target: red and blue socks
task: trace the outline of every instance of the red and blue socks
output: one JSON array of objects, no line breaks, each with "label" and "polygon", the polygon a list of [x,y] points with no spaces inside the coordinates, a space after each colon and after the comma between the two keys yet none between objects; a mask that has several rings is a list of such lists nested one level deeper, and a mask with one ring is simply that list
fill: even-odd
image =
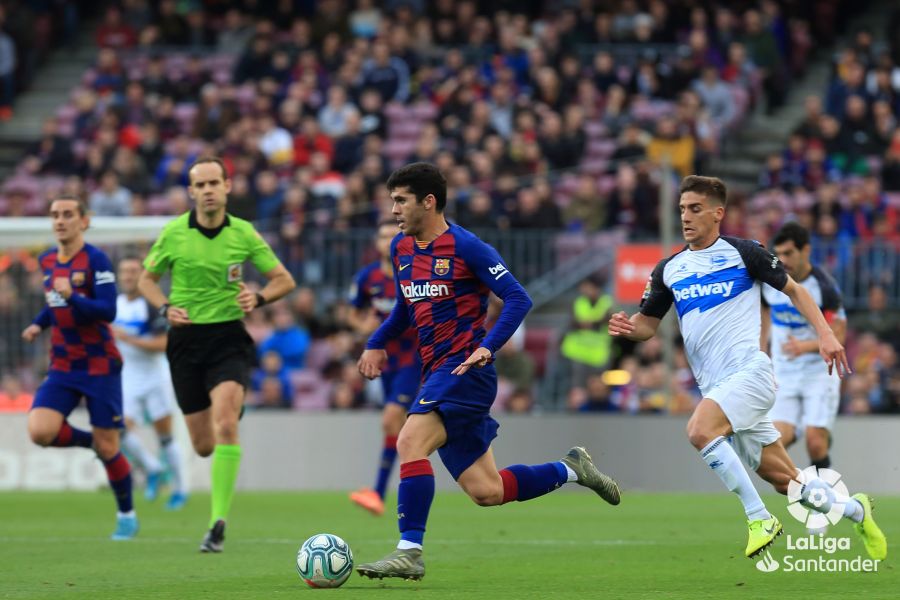
[{"label": "red and blue socks", "polygon": [[421,459],[400,464],[400,483],[398,489],[398,521],[401,538],[398,548],[405,549],[422,547],[428,514],[434,497],[435,489],[435,480],[432,465],[428,459]]},{"label": "red and blue socks", "polygon": [[132,491],[132,481],[130,464],[122,453],[118,452],[115,456],[108,460],[103,461],[108,476],[109,482],[115,496],[119,513],[129,513],[133,510]]},{"label": "red and blue socks", "polygon": [[398,436],[387,435],[384,439],[384,443],[379,467],[374,490],[382,500],[384,499],[391,471],[397,456],[397,444]]},{"label": "red and blue socks", "polygon": [[56,447],[76,447],[91,448],[93,443],[93,434],[89,431],[78,429],[71,426],[67,421],[63,421],[59,431],[51,446]]},{"label": "red and blue socks", "polygon": [[513,465],[499,471],[503,484],[503,504],[513,501],[526,501],[549,493],[557,489],[569,480],[569,475],[565,465],[559,461],[537,465]]}]

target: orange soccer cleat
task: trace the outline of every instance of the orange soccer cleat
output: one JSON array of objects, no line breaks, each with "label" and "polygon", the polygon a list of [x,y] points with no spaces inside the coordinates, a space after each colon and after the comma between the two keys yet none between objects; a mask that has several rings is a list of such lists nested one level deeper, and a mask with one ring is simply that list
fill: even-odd
[{"label": "orange soccer cleat", "polygon": [[384,502],[375,491],[369,488],[361,488],[361,489],[351,493],[349,497],[354,503],[370,512],[376,516],[381,516],[384,511]]}]

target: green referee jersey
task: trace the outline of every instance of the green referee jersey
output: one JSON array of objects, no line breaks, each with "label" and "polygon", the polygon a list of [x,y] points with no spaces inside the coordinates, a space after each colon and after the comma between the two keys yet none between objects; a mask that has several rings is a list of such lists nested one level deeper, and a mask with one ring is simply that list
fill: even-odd
[{"label": "green referee jersey", "polygon": [[185,308],[191,321],[198,324],[217,323],[242,319],[244,315],[236,299],[243,276],[243,263],[249,259],[261,273],[269,272],[281,263],[272,250],[248,221],[227,214],[221,228],[211,230],[200,227],[193,210],[180,216],[166,225],[144,262],[147,271],[159,275],[172,270],[172,282],[169,302],[174,306]]}]

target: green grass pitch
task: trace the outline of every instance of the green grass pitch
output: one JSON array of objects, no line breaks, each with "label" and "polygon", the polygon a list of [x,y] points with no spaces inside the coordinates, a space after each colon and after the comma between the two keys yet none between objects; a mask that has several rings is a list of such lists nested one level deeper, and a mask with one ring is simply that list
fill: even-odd
[{"label": "green grass pitch", "polygon": [[[238,493],[227,532],[225,553],[202,556],[197,550],[207,522],[208,496],[196,494],[182,512],[168,513],[158,504],[137,503],[142,528],[138,540],[115,543],[107,539],[113,528],[113,503],[108,493],[0,493],[0,598],[229,599],[303,598],[324,595],[359,598],[626,598],[815,598],[900,598],[896,545],[877,573],[762,573],[742,553],[747,534],[738,500],[730,495],[626,494],[620,507],[609,507],[594,495],[575,488],[529,502],[480,509],[459,493],[439,493],[433,505],[426,540],[426,577],[420,582],[366,580],[355,574],[338,590],[308,590],[296,574],[294,558],[301,541],[315,533],[332,532],[349,541],[356,563],[376,559],[394,548],[397,522],[389,515],[377,519],[350,504],[344,493]],[[876,498],[876,517],[891,541],[900,540],[900,498]],[[783,497],[771,496],[766,499],[785,523],[786,533],[801,536],[805,529],[787,514]],[[834,555],[852,557],[864,552],[847,522],[840,522],[831,533],[852,538],[852,550]],[[785,557],[787,536],[780,537],[772,553],[777,561]],[[820,553],[794,553],[811,559]]]}]

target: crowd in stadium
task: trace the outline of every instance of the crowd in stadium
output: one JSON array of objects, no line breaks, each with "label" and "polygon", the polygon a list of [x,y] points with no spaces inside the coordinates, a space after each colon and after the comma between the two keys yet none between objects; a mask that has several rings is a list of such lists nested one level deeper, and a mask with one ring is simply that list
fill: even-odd
[{"label": "crowd in stadium", "polygon": [[[244,10],[211,2],[211,8],[183,10],[185,2],[128,0],[106,9],[96,33],[98,57],[67,105],[61,107],[1,191],[0,216],[44,215],[47,198],[60,190],[86,197],[95,215],[177,214],[189,209],[186,169],[198,155],[223,156],[234,181],[228,212],[256,221],[286,258],[310,229],[370,228],[391,209],[384,182],[391,169],[413,160],[434,161],[449,178],[448,214],[458,223],[473,230],[549,228],[565,231],[623,230],[633,239],[657,237],[658,162],[666,155],[679,176],[699,171],[753,110],[774,111],[783,103],[792,79],[804,73],[814,43],[830,44],[835,34],[817,14],[848,10],[845,1],[799,3],[791,14],[771,0],[759,4],[642,2],[623,0],[597,11],[594,2],[552,3],[399,0],[389,2],[321,0],[309,14],[304,2],[243,2]],[[765,240],[789,213],[816,230],[818,239],[882,239],[900,247],[898,210],[885,191],[900,191],[900,66],[895,53],[877,53],[865,32],[840,53],[825,103],[807,102],[808,115],[783,154],[770,157],[758,193],[729,211],[725,232]],[[253,382],[257,405],[308,408],[358,408],[367,402],[366,388],[354,365],[361,343],[346,327],[346,302],[321,306],[312,288],[301,288],[290,300],[251,314],[247,326],[260,348],[260,368]],[[671,407],[658,344],[648,342],[614,366],[628,373],[627,383],[612,386],[599,369],[576,382],[565,400],[570,410],[689,411],[698,395],[681,352]],[[848,413],[899,409],[900,369],[890,345],[864,334],[854,339],[855,375],[846,387]],[[21,314],[22,297],[40,290],[26,256],[8,256],[0,271],[0,316],[11,340],[32,315]],[[524,413],[539,405],[532,376],[508,382],[503,407]],[[534,357],[514,344],[496,359],[513,374],[534,373]],[[819,261],[833,269],[847,268],[851,259],[838,252]],[[11,395],[18,383],[8,376],[3,387]]]}]

